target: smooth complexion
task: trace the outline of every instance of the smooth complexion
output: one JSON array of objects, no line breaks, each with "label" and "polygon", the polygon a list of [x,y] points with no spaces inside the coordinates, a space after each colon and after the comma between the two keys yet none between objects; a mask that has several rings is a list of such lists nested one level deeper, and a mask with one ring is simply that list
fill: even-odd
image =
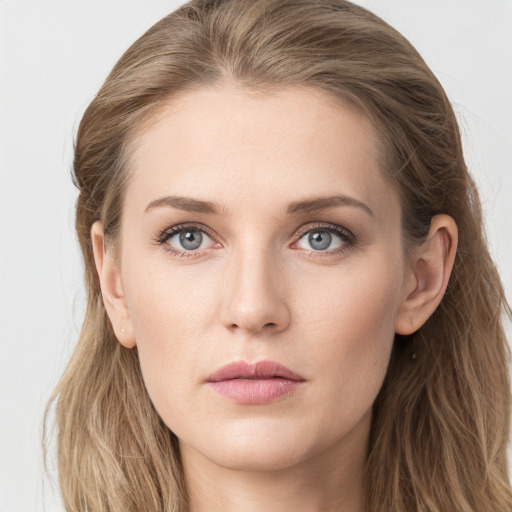
[{"label": "smooth complexion", "polygon": [[[355,109],[311,88],[287,88],[260,95],[229,83],[187,92],[169,103],[135,141],[124,207],[118,257],[104,245],[102,223],[93,225],[92,237],[105,305],[119,341],[127,348],[137,346],[147,390],[160,416],[179,439],[192,511],[327,511],[362,512],[362,476],[373,403],[385,377],[395,333],[408,334],[422,326],[443,296],[454,259],[457,230],[452,218],[442,215],[434,217],[428,240],[417,249],[412,262],[406,264],[401,241],[401,212],[398,194],[379,167],[376,136],[372,124]],[[208,377],[229,363],[244,362],[250,366],[262,361],[279,363],[301,378],[300,384],[262,401],[248,402],[215,389]],[[266,384],[246,382],[239,385],[255,397]]]}]

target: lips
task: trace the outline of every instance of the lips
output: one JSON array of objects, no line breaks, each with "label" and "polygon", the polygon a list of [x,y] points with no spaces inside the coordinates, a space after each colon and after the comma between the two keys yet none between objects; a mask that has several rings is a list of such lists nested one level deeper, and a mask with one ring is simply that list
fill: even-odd
[{"label": "lips", "polygon": [[207,385],[222,396],[240,404],[251,405],[265,404],[296,391],[305,381],[303,377],[281,364],[273,361],[261,361],[255,364],[251,364],[244,361],[236,361],[222,367],[209,376],[206,380]]},{"label": "lips", "polygon": [[304,381],[305,379],[281,364],[273,361],[261,361],[255,364],[251,364],[244,361],[238,361],[225,365],[208,377],[207,382],[216,382],[234,379],[269,379],[279,377],[286,379],[297,381]]}]

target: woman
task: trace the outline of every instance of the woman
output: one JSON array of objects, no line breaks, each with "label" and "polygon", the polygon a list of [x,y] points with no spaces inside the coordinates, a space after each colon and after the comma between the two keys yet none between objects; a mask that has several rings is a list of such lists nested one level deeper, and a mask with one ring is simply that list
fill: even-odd
[{"label": "woman", "polygon": [[88,307],[78,346],[56,392],[61,489],[68,510],[200,511],[232,510],[448,511],[509,511],[512,504],[506,461],[510,401],[506,343],[500,317],[507,307],[500,281],[485,246],[477,193],[465,166],[456,119],[441,86],[416,51],[396,31],[368,11],[342,0],[195,1],[158,22],[124,54],[83,116],[77,138],[74,167],[79,194],[76,225],[86,265]]}]

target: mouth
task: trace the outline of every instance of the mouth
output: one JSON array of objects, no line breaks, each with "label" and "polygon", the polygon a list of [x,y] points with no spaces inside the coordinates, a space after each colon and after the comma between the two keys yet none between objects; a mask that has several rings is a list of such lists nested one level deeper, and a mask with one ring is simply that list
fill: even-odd
[{"label": "mouth", "polygon": [[238,361],[227,364],[216,371],[207,378],[207,382],[216,382],[234,379],[261,380],[264,379],[280,378],[298,381],[305,381],[305,379],[285,366],[277,362],[264,360],[253,364],[248,363],[244,361]]},{"label": "mouth", "polygon": [[236,403],[246,405],[259,405],[268,403],[295,392],[306,381],[303,377],[281,364],[274,361],[262,361],[252,364],[242,361],[236,361],[222,367],[209,376],[206,380],[206,384],[220,395]]}]

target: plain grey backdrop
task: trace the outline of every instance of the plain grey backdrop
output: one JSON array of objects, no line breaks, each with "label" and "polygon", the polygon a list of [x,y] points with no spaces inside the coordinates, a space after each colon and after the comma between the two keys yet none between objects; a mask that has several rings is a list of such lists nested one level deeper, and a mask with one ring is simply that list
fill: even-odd
[{"label": "plain grey backdrop", "polygon": [[[40,444],[43,410],[75,343],[83,309],[82,266],[73,229],[75,192],[70,179],[73,141],[78,123],[85,108],[120,55],[143,31],[183,2],[175,0],[103,1],[0,0],[0,449],[0,512],[62,511],[54,482],[44,476]],[[512,299],[512,174],[511,170],[512,122],[512,0],[358,0],[400,30],[417,47],[445,87],[460,120],[468,163],[479,185],[486,217],[487,233],[493,256],[501,271],[508,297]]]}]

